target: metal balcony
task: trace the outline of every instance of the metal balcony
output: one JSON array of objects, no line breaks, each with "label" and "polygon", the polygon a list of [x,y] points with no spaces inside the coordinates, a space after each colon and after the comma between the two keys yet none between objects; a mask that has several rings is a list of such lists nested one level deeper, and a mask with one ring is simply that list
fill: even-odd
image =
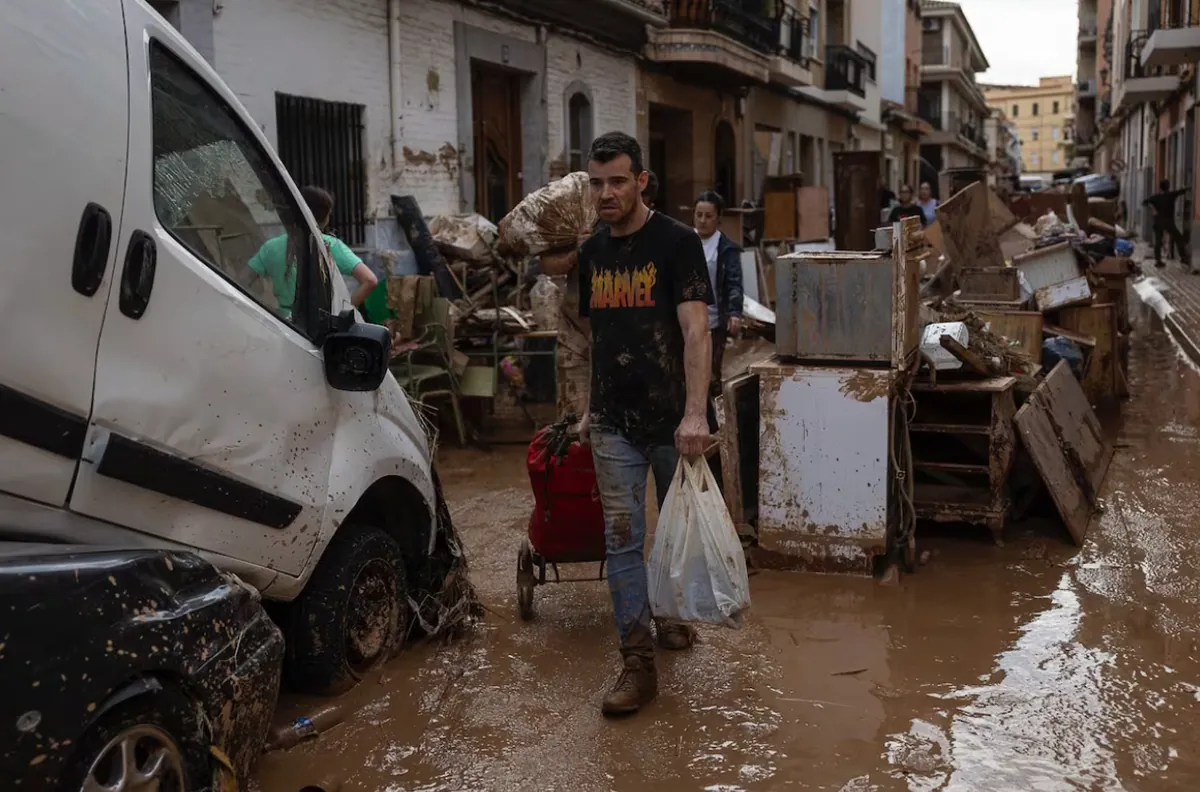
[{"label": "metal balcony", "polygon": [[1078,45],[1080,49],[1087,50],[1094,50],[1098,42],[1099,33],[1097,20],[1093,18],[1081,20],[1078,35]]},{"label": "metal balcony", "polygon": [[1126,54],[1122,66],[1123,85],[1118,105],[1123,107],[1164,100],[1180,87],[1180,79],[1178,74],[1171,73],[1162,67],[1144,66],[1141,56],[1150,38],[1149,32],[1144,30],[1131,31],[1126,48]]},{"label": "metal balcony", "polygon": [[765,55],[775,53],[778,43],[778,36],[774,20],[759,13],[746,9],[752,4],[739,0],[671,0],[669,7],[669,23],[672,28],[685,28],[709,30],[723,34],[748,47]]},{"label": "metal balcony", "polygon": [[1194,63],[1200,60],[1200,22],[1192,12],[1190,3],[1180,0],[1171,0],[1166,4],[1153,6],[1149,11],[1149,36],[1137,54],[1143,67],[1154,68]]},{"label": "metal balcony", "polygon": [[867,64],[866,58],[851,48],[843,45],[831,45],[826,48],[825,92],[827,100],[850,111],[863,112],[867,110],[865,81]]},{"label": "metal balcony", "polygon": [[791,87],[811,86],[812,82],[810,61],[814,53],[809,28],[809,18],[801,15],[794,7],[781,3],[779,16],[775,21],[777,52],[770,59],[770,75],[772,82]]},{"label": "metal balcony", "polygon": [[777,20],[753,10],[759,5],[748,0],[668,0],[668,29],[651,30],[647,54],[649,60],[670,64],[693,71],[695,78],[705,80],[716,78],[722,83],[768,83],[771,78],[771,59],[779,53],[780,37]]}]

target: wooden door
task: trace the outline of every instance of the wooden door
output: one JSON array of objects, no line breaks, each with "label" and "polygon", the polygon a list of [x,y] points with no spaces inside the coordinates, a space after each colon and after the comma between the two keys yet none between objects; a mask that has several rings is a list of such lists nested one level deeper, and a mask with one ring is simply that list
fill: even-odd
[{"label": "wooden door", "polygon": [[835,240],[838,250],[870,250],[874,248],[873,230],[881,225],[879,221],[879,188],[881,184],[881,157],[879,152],[838,152],[833,155],[834,162],[835,204]]},{"label": "wooden door", "polygon": [[474,62],[472,66],[472,94],[474,133],[474,163],[476,212],[497,223],[522,199],[521,175],[522,165],[522,132],[520,108],[520,75],[506,70]]}]

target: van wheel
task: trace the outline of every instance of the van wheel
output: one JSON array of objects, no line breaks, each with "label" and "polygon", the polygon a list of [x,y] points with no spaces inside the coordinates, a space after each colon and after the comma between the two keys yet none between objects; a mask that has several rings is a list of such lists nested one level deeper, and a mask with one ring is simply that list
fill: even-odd
[{"label": "van wheel", "polygon": [[344,525],[328,546],[309,583],[291,607],[284,673],[290,685],[301,692],[320,694],[338,693],[351,687],[397,651],[407,630],[408,614],[406,578],[400,548],[396,541],[379,529]]}]

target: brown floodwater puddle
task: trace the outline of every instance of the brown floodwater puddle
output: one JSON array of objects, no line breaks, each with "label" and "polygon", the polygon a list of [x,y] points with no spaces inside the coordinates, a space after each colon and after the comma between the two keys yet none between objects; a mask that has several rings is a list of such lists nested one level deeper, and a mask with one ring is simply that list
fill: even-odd
[{"label": "brown floodwater puddle", "polygon": [[[346,792],[497,790],[845,790],[1189,790],[1200,775],[1200,739],[1192,723],[1200,701],[1197,612],[1200,601],[1200,531],[1195,530],[1200,479],[1200,379],[1164,336],[1140,328],[1133,341],[1130,377],[1134,395],[1117,423],[1117,451],[1103,491],[1104,507],[1081,549],[1073,546],[1060,522],[1049,518],[1011,529],[1004,547],[995,547],[982,529],[944,529],[917,537],[932,561],[894,586],[848,577],[762,572],[752,578],[753,607],[742,630],[705,629],[692,652],[660,657],[660,698],[642,713],[623,722],[602,719],[598,704],[617,667],[605,584],[594,582],[538,587],[534,622],[520,622],[515,607],[515,561],[531,501],[520,447],[497,447],[491,452],[445,450],[439,463],[449,502],[471,553],[473,579],[488,609],[483,623],[456,645],[415,647],[343,698],[346,720],[316,740],[263,757],[251,787],[266,792],[291,792],[319,783]],[[284,720],[319,703],[288,696],[279,710]],[[563,569],[581,577],[596,574],[593,564]]]}]

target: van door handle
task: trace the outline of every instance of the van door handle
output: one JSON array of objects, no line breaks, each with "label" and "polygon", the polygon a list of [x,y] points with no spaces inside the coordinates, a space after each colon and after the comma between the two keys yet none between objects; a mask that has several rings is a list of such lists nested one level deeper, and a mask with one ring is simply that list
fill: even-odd
[{"label": "van door handle", "polygon": [[71,283],[74,290],[86,297],[93,297],[98,290],[104,278],[110,248],[112,229],[111,215],[103,206],[89,202],[84,210],[78,228],[71,275]]},{"label": "van door handle", "polygon": [[153,289],[156,267],[156,245],[154,239],[144,231],[135,230],[131,236],[125,259],[120,288],[119,307],[122,313],[132,319],[138,319],[144,314]]}]

